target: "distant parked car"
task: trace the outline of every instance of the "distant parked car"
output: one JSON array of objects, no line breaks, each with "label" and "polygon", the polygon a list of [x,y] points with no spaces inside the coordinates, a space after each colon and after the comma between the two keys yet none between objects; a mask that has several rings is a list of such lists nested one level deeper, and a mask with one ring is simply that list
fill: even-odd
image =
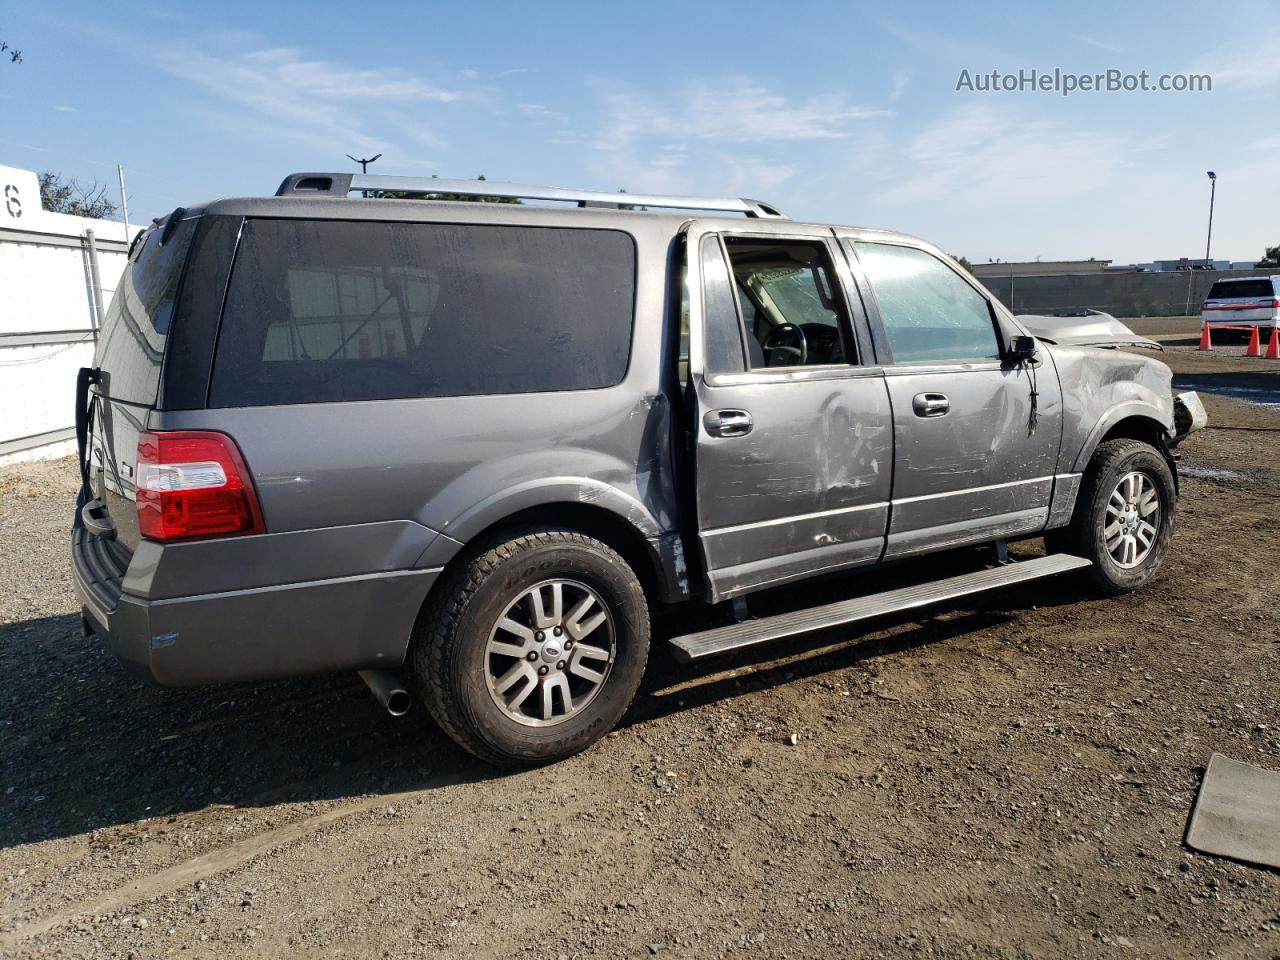
[{"label": "distant parked car", "polygon": [[1280,276],[1219,280],[1215,282],[1201,308],[1202,321],[1207,324],[1230,326],[1258,326],[1268,330],[1280,324]]}]

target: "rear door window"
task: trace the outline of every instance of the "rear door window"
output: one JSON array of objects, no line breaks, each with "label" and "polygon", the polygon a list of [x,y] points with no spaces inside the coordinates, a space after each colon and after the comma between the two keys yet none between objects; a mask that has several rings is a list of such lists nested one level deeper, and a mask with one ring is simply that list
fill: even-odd
[{"label": "rear door window", "polygon": [[904,245],[858,242],[854,246],[878,304],[882,323],[889,339],[895,363],[925,363],[999,360],[1001,353],[988,300],[939,259],[926,251]]},{"label": "rear door window", "polygon": [[620,231],[489,225],[261,220],[246,222],[228,290],[210,390],[211,407],[595,389],[615,385],[625,376],[630,353],[635,293],[635,249],[630,236]]},{"label": "rear door window", "polygon": [[1218,281],[1214,283],[1206,299],[1212,300],[1242,298],[1248,298],[1252,299],[1272,297],[1276,295],[1270,280],[1266,279],[1239,280]]}]

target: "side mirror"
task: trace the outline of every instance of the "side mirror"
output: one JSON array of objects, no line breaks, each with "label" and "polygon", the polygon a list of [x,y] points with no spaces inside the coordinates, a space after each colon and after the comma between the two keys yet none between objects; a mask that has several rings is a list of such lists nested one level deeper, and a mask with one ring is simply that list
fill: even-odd
[{"label": "side mirror", "polygon": [[1021,335],[1011,337],[1009,349],[1009,360],[1014,363],[1022,363],[1032,360],[1035,356],[1037,349],[1035,338],[1031,336]]}]

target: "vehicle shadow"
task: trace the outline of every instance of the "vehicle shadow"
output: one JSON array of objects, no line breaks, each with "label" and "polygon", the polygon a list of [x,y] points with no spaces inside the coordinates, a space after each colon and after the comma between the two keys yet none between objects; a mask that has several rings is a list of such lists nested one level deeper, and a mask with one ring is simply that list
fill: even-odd
[{"label": "vehicle shadow", "polygon": [[[0,708],[0,848],[87,833],[97,829],[221,806],[246,808],[422,790],[504,776],[504,772],[480,763],[451,742],[429,719],[420,704],[404,720],[391,720],[353,674],[204,688],[160,688],[138,678],[107,653],[96,638],[82,636],[78,616],[66,615],[0,625],[0,669],[5,677]],[[665,647],[670,636],[723,621],[723,611],[707,607],[657,619],[650,669],[624,727],[686,709],[948,639],[1005,621],[1015,609],[1071,602],[1080,596],[1059,586],[1031,584],[1011,593],[949,605],[968,614],[936,622],[933,611],[922,611],[766,645],[693,667],[676,663]],[[919,568],[907,567],[768,592],[752,600],[759,615],[830,600],[843,591],[884,589],[920,576]],[[877,637],[860,644],[860,631]]]},{"label": "vehicle shadow", "polygon": [[[678,663],[663,648],[668,637],[725,622],[724,618],[692,625],[683,616],[679,625],[660,621],[655,626],[655,655],[635,705],[623,723],[636,723],[732,697],[839,670],[934,643],[941,643],[1014,620],[1020,610],[1076,604],[1085,596],[1077,579],[1069,576],[1024,583],[1014,589],[981,594],[947,603],[815,632],[713,658],[690,665]],[[752,614],[765,617],[847,597],[919,583],[929,578],[925,567],[932,567],[932,576],[939,576],[936,557],[882,569],[822,578],[798,586],[766,592],[752,599]],[[990,564],[989,550],[977,550],[950,555],[945,575],[956,575]],[[943,611],[958,614],[943,620],[937,618]],[[1034,551],[1022,551],[1023,559],[1034,555]]]},{"label": "vehicle shadow", "polygon": [[431,788],[493,776],[493,770],[472,759],[416,710],[403,722],[392,722],[354,674],[265,683],[196,688],[162,688],[139,679],[103,649],[97,638],[81,636],[79,616],[68,615],[0,625],[0,668],[5,678],[0,704],[0,848],[89,832],[100,828],[221,805],[251,807]]}]

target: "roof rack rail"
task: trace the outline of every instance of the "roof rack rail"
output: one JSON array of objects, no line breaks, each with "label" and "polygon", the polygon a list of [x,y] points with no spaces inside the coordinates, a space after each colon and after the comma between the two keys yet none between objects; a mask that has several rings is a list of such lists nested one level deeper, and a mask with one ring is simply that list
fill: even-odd
[{"label": "roof rack rail", "polygon": [[770,205],[752,199],[654,195],[588,191],[565,188],[483,180],[428,178],[338,173],[294,173],[286,177],[276,192],[276,196],[320,196],[346,197],[351,191],[381,191],[420,194],[448,193],[467,196],[560,201],[576,203],[579,207],[596,206],[622,207],[628,206],[741,213],[751,218],[772,219],[789,219]]}]

